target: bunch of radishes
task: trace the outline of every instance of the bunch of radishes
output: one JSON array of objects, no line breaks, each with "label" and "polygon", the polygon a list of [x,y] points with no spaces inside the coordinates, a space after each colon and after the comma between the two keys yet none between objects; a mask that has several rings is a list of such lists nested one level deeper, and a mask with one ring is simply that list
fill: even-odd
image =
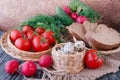
[{"label": "bunch of radishes", "polygon": [[[21,70],[20,74],[21,73],[25,76],[29,77],[35,75],[35,74],[37,71],[37,65],[36,67],[37,61],[35,64],[35,62],[30,60],[26,61],[20,66],[18,61],[16,60],[12,60],[8,61],[5,65],[5,71],[10,74],[12,74],[18,71],[19,68]],[[43,57],[42,55],[38,61],[39,66],[40,64],[40,67],[50,68],[53,62],[52,57],[49,55],[43,55]]]},{"label": "bunch of radishes", "polygon": [[67,14],[75,21],[78,23],[82,24],[83,23],[88,19],[84,16],[79,16],[76,12],[72,12],[70,8],[68,6],[64,6],[63,9],[65,12]]}]

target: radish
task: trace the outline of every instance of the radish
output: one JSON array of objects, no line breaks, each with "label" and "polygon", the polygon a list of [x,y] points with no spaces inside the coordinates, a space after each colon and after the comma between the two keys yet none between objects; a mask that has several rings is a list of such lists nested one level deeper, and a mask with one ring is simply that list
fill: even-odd
[{"label": "radish", "polygon": [[10,74],[12,74],[17,71],[17,70],[19,66],[19,62],[16,60],[12,60],[8,61],[5,65],[5,71]]},{"label": "radish", "polygon": [[37,68],[35,63],[32,61],[27,61],[23,63],[22,66],[22,74],[28,77],[35,75],[36,71],[37,73]]},{"label": "radish", "polygon": [[52,64],[53,60],[52,62],[52,57],[49,55],[45,55],[41,56],[38,62],[39,62],[40,67],[44,67],[49,68]]},{"label": "radish", "polygon": [[71,16],[72,19],[76,21],[76,20],[78,16],[78,14],[76,13],[72,13]]},{"label": "radish", "polygon": [[68,14],[70,16],[72,12],[70,8],[68,6],[64,6],[63,9],[67,15]]},{"label": "radish", "polygon": [[82,24],[86,21],[87,21],[87,18],[84,16],[79,16],[78,18],[77,16],[76,22]]}]

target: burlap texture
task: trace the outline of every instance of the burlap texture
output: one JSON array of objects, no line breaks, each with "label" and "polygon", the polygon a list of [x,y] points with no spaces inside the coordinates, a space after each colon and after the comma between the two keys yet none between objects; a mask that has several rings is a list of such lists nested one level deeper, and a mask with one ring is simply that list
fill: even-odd
[{"label": "burlap texture", "polygon": [[112,72],[116,72],[117,71],[120,64],[120,60],[119,55],[120,57],[120,52],[118,53],[112,54],[105,56],[105,64],[101,67],[98,69],[94,69],[96,70],[86,68],[84,69],[80,72],[76,74],[71,74],[61,75],[63,76],[59,75],[52,75],[53,79],[54,80],[94,80],[99,77],[105,74]]}]

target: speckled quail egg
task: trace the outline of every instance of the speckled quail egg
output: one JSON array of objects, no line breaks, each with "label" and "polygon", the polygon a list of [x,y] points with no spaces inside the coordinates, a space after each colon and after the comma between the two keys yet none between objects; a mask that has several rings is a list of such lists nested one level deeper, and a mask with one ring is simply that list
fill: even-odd
[{"label": "speckled quail egg", "polygon": [[80,51],[84,50],[85,46],[85,43],[82,41],[78,41],[74,43],[74,47],[75,51],[82,52]]},{"label": "speckled quail egg", "polygon": [[64,52],[65,54],[74,53],[74,44],[70,42],[69,42],[65,44],[64,47]]},{"label": "speckled quail egg", "polygon": [[56,50],[60,53],[64,53],[64,48],[62,47],[60,47]]}]

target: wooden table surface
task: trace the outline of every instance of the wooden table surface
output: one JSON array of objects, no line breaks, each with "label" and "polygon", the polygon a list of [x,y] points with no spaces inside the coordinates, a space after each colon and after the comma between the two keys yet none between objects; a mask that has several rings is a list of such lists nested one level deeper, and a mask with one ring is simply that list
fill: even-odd
[{"label": "wooden table surface", "polygon": [[[2,50],[1,45],[0,47],[0,80],[25,80],[24,76],[18,73],[11,75],[10,75],[5,72],[4,67],[5,64],[8,60],[15,59],[13,58],[7,54]],[[112,72],[102,76],[96,79],[97,80],[120,80],[120,69],[119,67],[119,71],[115,72],[117,73],[112,73]],[[38,79],[40,79],[42,75],[42,71],[38,70],[36,74],[34,75],[36,76],[32,76]],[[20,64],[24,62],[19,60],[17,60],[21,63]],[[4,33],[0,32],[0,36]]]}]

